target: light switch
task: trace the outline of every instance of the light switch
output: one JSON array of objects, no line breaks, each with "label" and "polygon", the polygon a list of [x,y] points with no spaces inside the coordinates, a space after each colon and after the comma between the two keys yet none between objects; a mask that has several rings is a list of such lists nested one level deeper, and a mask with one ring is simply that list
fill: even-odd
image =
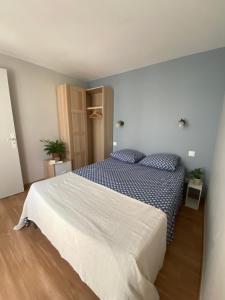
[{"label": "light switch", "polygon": [[117,146],[117,142],[115,140],[113,143],[113,146]]},{"label": "light switch", "polygon": [[188,151],[188,156],[191,157],[195,157],[195,151],[191,150]]}]

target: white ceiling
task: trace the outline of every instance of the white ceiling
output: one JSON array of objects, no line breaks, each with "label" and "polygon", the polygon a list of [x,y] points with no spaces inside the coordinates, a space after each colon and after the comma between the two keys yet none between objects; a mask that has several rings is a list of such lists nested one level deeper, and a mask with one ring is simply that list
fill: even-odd
[{"label": "white ceiling", "polygon": [[225,0],[6,0],[0,0],[0,52],[52,69],[71,76],[86,80],[90,80],[138,68],[144,66],[191,54],[225,46]]}]

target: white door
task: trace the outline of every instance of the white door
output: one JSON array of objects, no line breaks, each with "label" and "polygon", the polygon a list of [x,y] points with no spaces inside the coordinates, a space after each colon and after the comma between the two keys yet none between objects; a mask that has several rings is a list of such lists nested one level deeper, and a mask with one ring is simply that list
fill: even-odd
[{"label": "white door", "polygon": [[7,72],[5,69],[0,69],[0,198],[3,198],[24,191],[21,169],[18,151],[15,130],[13,117],[8,83]]}]

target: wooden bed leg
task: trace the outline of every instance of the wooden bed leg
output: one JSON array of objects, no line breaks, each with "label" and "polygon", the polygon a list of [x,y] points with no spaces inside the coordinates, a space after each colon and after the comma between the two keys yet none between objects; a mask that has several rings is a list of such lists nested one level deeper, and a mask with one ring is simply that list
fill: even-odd
[{"label": "wooden bed leg", "polygon": [[35,229],[37,229],[38,228],[36,224],[32,221],[30,220],[26,217],[24,220],[24,225],[25,227],[29,227],[30,225]]}]

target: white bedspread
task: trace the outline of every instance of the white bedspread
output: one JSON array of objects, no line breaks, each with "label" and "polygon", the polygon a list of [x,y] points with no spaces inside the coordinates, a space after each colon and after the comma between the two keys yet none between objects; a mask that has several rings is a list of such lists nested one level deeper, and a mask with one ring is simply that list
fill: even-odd
[{"label": "white bedspread", "polygon": [[157,291],[153,284],[162,265],[166,248],[166,216],[162,211],[81,177],[71,172],[57,177],[35,183],[31,187],[25,202],[22,214],[19,223],[14,229],[18,230],[24,226],[23,220],[26,217],[35,222],[42,232],[58,250],[62,257],[67,260],[85,283],[103,300],[154,300],[159,298]]}]

